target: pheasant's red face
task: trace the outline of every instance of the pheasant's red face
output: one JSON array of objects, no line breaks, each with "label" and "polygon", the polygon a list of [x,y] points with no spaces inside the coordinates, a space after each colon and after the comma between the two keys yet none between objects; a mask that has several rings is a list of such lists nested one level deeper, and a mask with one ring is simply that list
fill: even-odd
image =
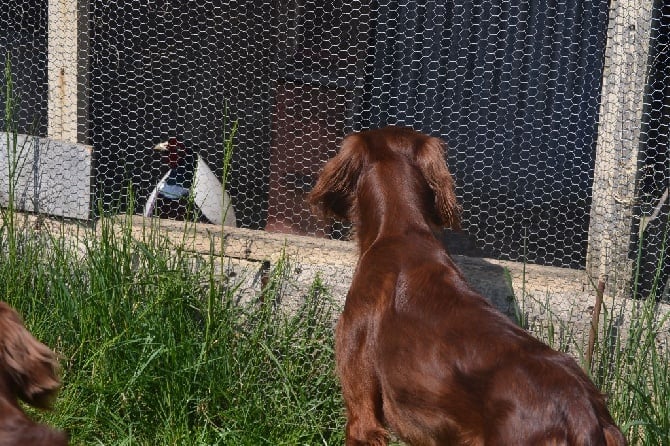
[{"label": "pheasant's red face", "polygon": [[170,137],[167,142],[166,149],[168,152],[168,164],[171,169],[176,168],[180,160],[184,155],[186,150],[184,143],[178,141],[176,137]]}]

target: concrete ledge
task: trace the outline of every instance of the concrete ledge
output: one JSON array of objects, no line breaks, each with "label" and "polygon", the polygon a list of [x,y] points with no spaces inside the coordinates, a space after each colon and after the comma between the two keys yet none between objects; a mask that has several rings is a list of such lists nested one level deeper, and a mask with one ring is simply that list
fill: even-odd
[{"label": "concrete ledge", "polygon": [[[321,279],[333,289],[334,297],[343,303],[358,256],[355,242],[341,241],[203,224],[186,224],[182,222],[132,217],[132,230],[135,238],[146,237],[147,231],[157,230],[174,244],[201,254],[214,254],[247,261],[274,263],[284,255],[297,265],[304,276],[296,275],[296,281],[304,280],[307,288],[316,274],[309,271],[321,271]],[[574,320],[575,316],[583,322],[590,323],[591,312],[596,293],[594,287],[590,286],[585,271],[455,255],[454,259],[474,287],[502,311],[511,316],[524,315],[531,319],[542,315],[551,316],[545,307],[552,308],[553,316],[560,320]],[[516,301],[531,301],[523,308],[517,308]]]},{"label": "concrete ledge", "polygon": [[[335,265],[350,265],[355,263],[357,256],[354,243],[292,235],[271,233],[263,231],[199,223],[195,224],[162,219],[132,216],[132,230],[135,237],[140,238],[152,230],[157,230],[172,242],[200,254],[214,254],[252,261],[275,261],[284,255],[308,263]],[[123,221],[124,217],[119,217],[116,221]]]},{"label": "concrete ledge", "polygon": [[[136,240],[149,242],[153,239],[167,241],[169,245],[205,256],[212,254],[228,260],[219,260],[222,274],[235,277],[239,284],[240,299],[245,300],[258,295],[264,285],[263,278],[280,259],[287,260],[287,274],[282,295],[283,304],[290,306],[304,297],[317,277],[330,291],[337,305],[343,305],[357,259],[357,249],[353,242],[331,240],[204,224],[195,224],[135,216],[129,217],[120,216],[110,221],[117,232],[129,229]],[[454,255],[454,259],[472,285],[498,308],[512,318],[522,317],[533,330],[545,330],[550,326],[557,336],[583,344],[588,336],[596,294],[595,286],[584,271],[498,260]],[[77,240],[86,234],[99,235],[102,221],[93,227],[77,221],[63,222],[32,215],[23,215],[23,223]],[[606,317],[613,321],[617,328],[625,331],[630,321],[630,313],[642,303],[624,296],[604,294],[602,320]],[[670,312],[670,306],[658,303],[656,310],[659,319]],[[658,334],[659,338],[666,338],[670,332],[670,322],[666,320]]]}]

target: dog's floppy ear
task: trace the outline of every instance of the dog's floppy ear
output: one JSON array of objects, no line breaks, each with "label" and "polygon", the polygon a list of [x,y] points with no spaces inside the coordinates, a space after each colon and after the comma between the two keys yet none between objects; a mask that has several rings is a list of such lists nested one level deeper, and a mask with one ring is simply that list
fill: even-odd
[{"label": "dog's floppy ear", "polygon": [[333,216],[339,219],[345,220],[349,218],[349,213],[352,208],[357,181],[364,161],[365,153],[365,141],[357,134],[351,134],[344,139],[340,150],[336,156],[326,163],[320,174],[316,184],[308,196],[308,200],[311,206],[324,216]]},{"label": "dog's floppy ear", "polygon": [[435,196],[435,202],[436,210],[442,224],[446,227],[456,230],[460,230],[460,213],[461,209],[455,193],[455,184],[452,176],[449,171],[445,161],[445,144],[438,138],[430,137],[416,153],[416,162],[428,184]]},{"label": "dog's floppy ear", "polygon": [[13,309],[3,302],[0,302],[0,369],[4,369],[12,381],[12,385],[19,397],[28,403],[39,408],[50,408],[51,400],[60,386],[60,382],[58,378],[58,362],[55,354],[46,346],[33,337],[31,333],[25,328],[19,315]]}]

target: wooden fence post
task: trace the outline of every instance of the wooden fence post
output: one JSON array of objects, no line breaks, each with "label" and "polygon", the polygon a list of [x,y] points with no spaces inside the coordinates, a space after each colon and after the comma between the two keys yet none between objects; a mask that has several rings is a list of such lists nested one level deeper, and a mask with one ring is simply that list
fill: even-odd
[{"label": "wooden fence post", "polygon": [[630,283],[632,272],[632,263],[629,256],[637,177],[639,148],[644,96],[647,80],[651,22],[654,2],[647,0],[611,0],[610,7],[598,129],[587,254],[587,271],[596,283],[604,278],[612,290],[625,290]]},{"label": "wooden fence post", "polygon": [[48,137],[73,143],[86,143],[88,120],[88,48],[89,44],[88,25],[88,0],[48,0]]}]

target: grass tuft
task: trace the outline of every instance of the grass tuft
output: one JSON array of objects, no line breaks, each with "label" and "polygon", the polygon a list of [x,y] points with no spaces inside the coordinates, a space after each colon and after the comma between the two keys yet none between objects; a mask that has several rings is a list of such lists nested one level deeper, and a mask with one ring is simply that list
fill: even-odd
[{"label": "grass tuft", "polygon": [[285,280],[282,261],[272,273],[263,298],[247,304],[237,303],[237,283],[222,279],[213,259],[195,259],[184,251],[135,242],[126,228],[115,232],[111,223],[101,219],[100,236],[87,238],[77,246],[68,246],[54,238],[22,235],[16,238],[21,255],[10,258],[6,250],[0,250],[0,294],[25,317],[26,323],[38,338],[54,348],[62,358],[64,386],[53,413],[45,415],[45,421],[69,430],[74,444],[112,444],[181,445],[340,444],[343,422],[339,393],[333,372],[332,323],[334,316],[330,297],[318,278],[297,309],[290,313],[277,311],[272,293],[281,288],[277,281]]}]

